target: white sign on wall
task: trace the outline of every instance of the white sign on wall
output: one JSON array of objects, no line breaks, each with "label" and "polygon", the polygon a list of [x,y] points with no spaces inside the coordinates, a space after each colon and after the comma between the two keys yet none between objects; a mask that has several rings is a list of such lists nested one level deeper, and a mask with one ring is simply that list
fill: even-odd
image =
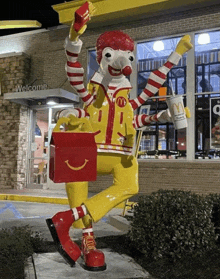
[{"label": "white sign on wall", "polygon": [[21,85],[17,86],[16,91],[17,92],[33,91],[44,90],[48,89],[48,85],[46,84],[42,84],[44,85],[29,85],[23,86]]},{"label": "white sign on wall", "polygon": [[220,98],[210,98],[210,148],[213,149],[220,149]]}]

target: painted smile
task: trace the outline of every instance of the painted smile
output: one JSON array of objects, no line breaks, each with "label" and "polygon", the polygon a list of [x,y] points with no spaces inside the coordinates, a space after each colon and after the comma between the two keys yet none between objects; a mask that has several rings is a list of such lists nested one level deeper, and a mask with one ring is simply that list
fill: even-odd
[{"label": "painted smile", "polygon": [[113,76],[118,76],[122,74],[122,71],[120,69],[116,69],[112,67],[109,65],[108,68],[109,73]]}]

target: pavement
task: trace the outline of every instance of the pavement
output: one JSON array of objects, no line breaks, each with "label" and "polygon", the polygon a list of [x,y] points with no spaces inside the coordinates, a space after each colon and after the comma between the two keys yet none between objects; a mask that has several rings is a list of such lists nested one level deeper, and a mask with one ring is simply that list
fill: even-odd
[{"label": "pavement", "polygon": [[[8,228],[14,226],[19,226],[30,225],[34,231],[40,231],[45,240],[53,241],[46,224],[45,219],[50,217],[59,211],[68,210],[69,208],[65,190],[54,190],[32,189],[15,190],[11,189],[0,189],[0,228]],[[152,278],[151,275],[140,266],[131,258],[126,255],[122,255],[108,249],[103,249],[106,259],[107,268],[105,271],[97,272],[86,271],[83,267],[82,259],[77,260],[75,267],[71,268],[57,252],[53,253],[35,254],[28,260],[28,264],[25,271],[26,275],[25,279],[57,279],[74,278],[78,279],[91,278],[109,278],[120,279],[124,278],[128,279],[133,278]],[[129,228],[129,223],[122,216],[123,206],[113,209],[97,223],[94,224],[94,230],[96,237],[124,234]],[[79,240],[81,237],[81,230],[74,230],[70,228],[70,237],[74,240]],[[89,193],[90,197],[95,193]]]}]

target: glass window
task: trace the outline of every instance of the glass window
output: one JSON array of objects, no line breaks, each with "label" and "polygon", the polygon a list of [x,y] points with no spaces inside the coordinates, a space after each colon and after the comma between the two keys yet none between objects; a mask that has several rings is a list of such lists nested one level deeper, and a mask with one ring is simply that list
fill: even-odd
[{"label": "glass window", "polygon": [[195,99],[196,107],[195,107],[196,141],[196,159],[219,159],[218,155],[219,151],[218,146],[212,145],[212,141],[210,141],[210,136],[214,138],[216,137],[216,134],[212,134],[212,130],[215,125],[210,121],[214,121],[219,117],[211,110],[210,112],[211,101],[213,98],[220,99],[220,31],[212,31],[214,32],[201,33],[195,35],[195,69],[196,75],[195,80],[196,92],[201,94],[196,94]]},{"label": "glass window", "polygon": [[99,66],[99,65],[96,60],[96,51],[94,50],[90,50],[88,53],[88,59],[89,61],[88,66],[87,77],[87,81],[89,81],[95,72],[98,70]]},{"label": "glass window", "polygon": [[[172,123],[160,124],[156,123],[155,125],[152,125],[144,130],[140,148],[140,158],[158,158],[162,159],[185,158],[186,154],[186,131],[179,132],[175,131]],[[152,71],[157,69],[165,63],[168,57],[175,49],[180,37],[161,40],[162,41],[156,41],[140,43],[137,45],[138,73],[138,96],[145,87],[150,74]],[[167,80],[162,87],[166,87],[167,94],[171,94],[171,83],[175,94],[186,94],[186,56],[185,54],[177,66],[172,68],[167,77]],[[162,110],[167,109],[166,98],[155,97],[148,100],[147,103],[150,107],[150,115],[155,114]],[[152,151],[154,151],[154,156],[152,156]],[[184,104],[185,102],[185,96],[184,98]]]}]

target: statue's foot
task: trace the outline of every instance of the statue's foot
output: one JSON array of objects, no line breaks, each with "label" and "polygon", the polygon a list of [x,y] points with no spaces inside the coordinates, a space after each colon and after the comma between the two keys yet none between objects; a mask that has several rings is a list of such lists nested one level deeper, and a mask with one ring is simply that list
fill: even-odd
[{"label": "statue's foot", "polygon": [[53,239],[56,245],[58,252],[60,253],[70,266],[74,266],[75,265],[75,261],[80,257],[81,253],[81,251],[78,245],[71,240],[69,234],[69,230],[72,224],[75,220],[73,216],[72,210],[69,210],[64,212],[60,212],[55,215],[50,219],[47,219],[46,222],[47,224]]},{"label": "statue's foot", "polygon": [[85,263],[84,266],[85,269],[91,271],[103,271],[106,269],[105,258],[104,253],[96,248],[96,244],[95,242],[94,235],[88,234],[89,235],[84,234],[83,236],[82,243],[82,253],[84,260]]}]

